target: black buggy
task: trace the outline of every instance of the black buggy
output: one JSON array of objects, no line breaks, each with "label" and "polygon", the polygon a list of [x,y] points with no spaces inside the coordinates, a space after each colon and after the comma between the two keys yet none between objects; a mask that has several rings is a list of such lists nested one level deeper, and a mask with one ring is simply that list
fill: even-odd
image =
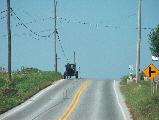
[{"label": "black buggy", "polygon": [[65,80],[67,76],[67,80],[69,75],[71,79],[71,76],[75,76],[76,80],[78,77],[78,71],[76,71],[76,63],[72,64],[67,63],[65,66],[66,67],[66,71],[64,73],[64,78]]}]

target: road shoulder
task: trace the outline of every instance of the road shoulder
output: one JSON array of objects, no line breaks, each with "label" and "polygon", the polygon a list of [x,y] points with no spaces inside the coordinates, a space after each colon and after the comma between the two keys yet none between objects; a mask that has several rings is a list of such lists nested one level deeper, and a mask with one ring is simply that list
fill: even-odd
[{"label": "road shoulder", "polygon": [[0,115],[0,120],[4,119],[9,116],[24,108],[28,105],[32,103],[32,101],[33,101],[37,98],[39,97],[47,91],[59,83],[65,80],[63,79],[59,79],[61,80],[58,80],[52,83],[52,84],[45,88],[40,91],[30,98],[19,105],[15,107]]},{"label": "road shoulder", "polygon": [[118,99],[119,106],[120,106],[123,111],[123,116],[125,116],[125,119],[128,120],[132,120],[132,117],[131,116],[128,108],[125,101],[126,101],[126,99],[123,93],[122,93],[120,89],[121,85],[120,86],[120,81],[115,81],[114,79],[114,88],[116,92],[116,96]]}]

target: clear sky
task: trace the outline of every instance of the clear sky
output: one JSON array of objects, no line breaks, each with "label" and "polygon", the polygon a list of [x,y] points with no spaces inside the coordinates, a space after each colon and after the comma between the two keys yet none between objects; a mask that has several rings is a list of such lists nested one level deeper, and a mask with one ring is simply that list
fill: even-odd
[{"label": "clear sky", "polygon": [[[135,73],[136,65],[136,50],[138,34],[137,29],[138,17],[138,0],[57,0],[57,44],[58,66],[58,71],[62,73],[65,71],[65,64],[68,62],[73,63],[74,61],[73,51],[76,51],[76,60],[77,68],[81,68],[81,72],[80,76],[86,78],[119,78],[130,73]],[[54,28],[54,0],[11,0],[11,6],[13,10],[11,18],[12,52],[12,70],[20,70],[22,66],[37,68],[41,70],[50,71],[54,71],[54,34],[53,36]],[[159,70],[159,62],[152,62],[151,57],[151,53],[149,50],[148,35],[151,29],[147,28],[155,28],[159,23],[159,0],[142,0],[142,13],[141,27],[146,29],[141,29],[141,60],[140,67],[142,71],[151,63],[155,64]],[[0,66],[1,66],[7,69],[7,14],[6,10],[7,8],[7,0],[0,0]],[[128,66],[133,64],[134,70],[129,71]]]}]

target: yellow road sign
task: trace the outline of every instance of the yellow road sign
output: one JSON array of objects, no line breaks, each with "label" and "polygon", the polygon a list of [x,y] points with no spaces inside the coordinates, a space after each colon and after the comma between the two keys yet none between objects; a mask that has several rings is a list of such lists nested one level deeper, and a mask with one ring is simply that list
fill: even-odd
[{"label": "yellow road sign", "polygon": [[143,72],[146,76],[147,77],[151,80],[157,75],[159,74],[159,70],[152,64],[150,64]]}]

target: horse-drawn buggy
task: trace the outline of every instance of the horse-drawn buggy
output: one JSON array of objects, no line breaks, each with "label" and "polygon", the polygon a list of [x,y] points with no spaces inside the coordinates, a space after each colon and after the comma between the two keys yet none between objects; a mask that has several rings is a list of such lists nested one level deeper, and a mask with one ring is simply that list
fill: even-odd
[{"label": "horse-drawn buggy", "polygon": [[65,66],[66,67],[66,71],[64,73],[64,79],[66,79],[67,78],[68,80],[68,75],[71,79],[71,76],[75,76],[76,80],[78,77],[78,71],[76,71],[76,63],[72,64],[67,63]]}]

